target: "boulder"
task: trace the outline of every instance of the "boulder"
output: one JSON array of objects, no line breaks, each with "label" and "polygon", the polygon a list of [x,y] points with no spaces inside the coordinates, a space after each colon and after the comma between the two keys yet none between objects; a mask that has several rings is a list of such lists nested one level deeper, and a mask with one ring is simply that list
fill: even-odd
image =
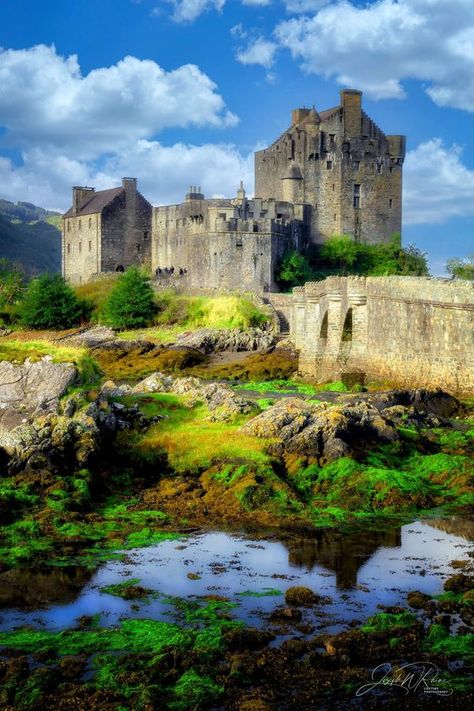
[{"label": "boulder", "polygon": [[220,329],[204,328],[195,331],[183,333],[178,336],[178,343],[189,347],[196,348],[207,354],[212,352],[229,351],[252,351],[265,349],[274,346],[276,340],[274,330],[258,328],[242,329]]},{"label": "boulder", "polygon": [[415,609],[423,609],[431,600],[430,596],[423,593],[419,591],[413,591],[408,593],[407,597],[407,601],[409,606]]},{"label": "boulder", "polygon": [[155,372],[135,385],[131,390],[134,394],[146,393],[169,392],[173,383],[173,378],[165,375],[159,372]]},{"label": "boulder", "polygon": [[70,363],[55,363],[50,356],[46,356],[39,361],[33,363],[27,358],[23,364],[18,364],[5,361],[0,362],[0,433],[9,431],[18,425],[23,424],[42,414],[58,412],[60,399],[65,393],[76,377],[77,373],[75,366]]},{"label": "boulder", "polygon": [[295,586],[288,588],[285,594],[285,601],[287,605],[293,605],[306,607],[310,607],[318,603],[319,597],[309,588],[302,586]]},{"label": "boulder", "polygon": [[474,577],[459,573],[447,579],[444,584],[444,591],[451,591],[457,593],[465,593],[474,588]]},{"label": "boulder", "polygon": [[339,403],[333,406],[326,403],[315,403],[299,398],[287,398],[280,401],[244,425],[241,431],[247,434],[264,438],[273,438],[278,441],[272,448],[275,454],[292,453],[317,459],[319,463],[323,464],[343,456],[350,456],[365,451],[368,445],[387,443],[400,439],[397,430],[384,420],[379,411],[366,401],[349,404]]}]

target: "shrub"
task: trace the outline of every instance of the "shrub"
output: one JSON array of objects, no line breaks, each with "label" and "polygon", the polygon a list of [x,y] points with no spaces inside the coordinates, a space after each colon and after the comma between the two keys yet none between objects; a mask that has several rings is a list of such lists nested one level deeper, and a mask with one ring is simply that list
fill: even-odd
[{"label": "shrub", "polygon": [[282,259],[276,276],[276,280],[284,289],[288,290],[295,286],[301,285],[310,279],[310,269],[307,257],[295,251],[292,251],[285,254]]},{"label": "shrub", "polygon": [[153,318],[156,308],[154,300],[154,293],[148,278],[138,267],[132,266],[121,276],[111,292],[103,307],[102,318],[107,324],[116,329],[135,328],[147,326]]},{"label": "shrub", "polygon": [[18,315],[20,323],[27,328],[40,329],[61,329],[76,326],[81,320],[87,316],[90,310],[86,302],[81,302],[75,294],[72,288],[67,285],[62,276],[46,274],[30,282],[27,290],[18,308]]},{"label": "shrub", "polygon": [[455,258],[449,259],[446,264],[446,271],[453,277],[468,280],[474,280],[474,253],[463,259]]}]

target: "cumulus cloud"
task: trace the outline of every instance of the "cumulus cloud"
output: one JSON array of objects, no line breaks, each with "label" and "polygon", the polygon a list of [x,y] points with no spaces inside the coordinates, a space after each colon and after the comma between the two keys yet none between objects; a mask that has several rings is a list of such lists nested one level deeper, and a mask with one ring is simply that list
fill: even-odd
[{"label": "cumulus cloud", "polygon": [[262,37],[258,37],[249,44],[245,50],[239,50],[236,55],[238,61],[243,64],[255,64],[260,65],[268,69],[273,65],[274,61],[275,53],[278,47],[275,43],[267,40]]},{"label": "cumulus cloud", "polygon": [[474,216],[474,171],[466,167],[462,162],[462,149],[455,145],[449,147],[445,146],[440,138],[435,138],[421,144],[415,149],[407,153],[404,169],[404,192],[403,215],[405,224],[438,224],[447,222],[450,218]]},{"label": "cumulus cloud", "polygon": [[306,13],[318,10],[332,1],[330,0],[284,0],[285,7],[288,12],[301,13]]},{"label": "cumulus cloud", "polygon": [[54,47],[39,45],[30,49],[0,51],[0,125],[5,127],[9,141],[22,146],[48,145],[63,152],[83,158],[90,158],[121,147],[134,140],[151,137],[166,127],[208,126],[221,127],[234,125],[238,119],[227,110],[223,98],[216,92],[217,86],[197,66],[189,64],[167,72],[153,61],[128,56],[111,67],[95,69],[85,76],[81,74],[77,56],[63,57],[57,54]]},{"label": "cumulus cloud", "polygon": [[234,195],[239,182],[243,180],[248,192],[253,192],[253,151],[244,156],[234,145],[220,144],[207,144],[196,146],[180,143],[170,146],[164,146],[158,142],[141,139],[102,162],[79,161],[60,155],[55,157],[39,148],[23,153],[23,165],[15,166],[10,160],[0,157],[0,197],[15,201],[21,199],[55,210],[64,211],[71,205],[71,185],[91,185],[101,190],[120,184],[120,178],[124,175],[133,175],[138,177],[140,191],[155,205],[181,202],[189,184],[200,184],[208,197],[219,195]]},{"label": "cumulus cloud", "polygon": [[225,0],[168,0],[174,7],[172,18],[175,22],[182,23],[190,23],[197,19],[202,14],[210,10],[214,9],[221,12],[225,4]]},{"label": "cumulus cloud", "polygon": [[[311,16],[296,17],[279,23],[274,33],[280,45],[290,50],[294,58],[302,60],[302,68],[307,72],[335,78],[340,84],[357,86],[374,98],[402,98],[406,95],[402,83],[405,79],[416,79],[425,83],[425,90],[437,105],[474,111],[474,3],[470,0],[381,0],[362,6],[342,0],[324,7]],[[299,8],[311,4],[311,0],[286,0]]]}]

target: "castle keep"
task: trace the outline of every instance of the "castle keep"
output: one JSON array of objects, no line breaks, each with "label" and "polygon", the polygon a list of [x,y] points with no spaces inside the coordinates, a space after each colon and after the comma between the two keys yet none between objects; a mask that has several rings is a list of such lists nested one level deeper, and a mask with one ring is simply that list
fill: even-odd
[{"label": "castle keep", "polygon": [[137,190],[136,179],[124,178],[122,187],[97,192],[92,188],[73,188],[73,207],[63,216],[63,275],[71,284],[83,283],[104,272],[120,271],[132,264],[148,264],[159,284],[196,289],[240,289],[261,292],[276,291],[275,272],[281,257],[290,250],[302,251],[334,235],[345,234],[358,241],[373,243],[388,241],[393,233],[401,231],[402,168],[405,152],[404,136],[385,136],[361,108],[361,91],[343,90],[339,106],[318,113],[315,108],[293,110],[291,125],[270,147],[255,153],[255,198],[247,199],[242,183],[233,199],[206,199],[199,188],[192,186],[181,204],[152,208]]}]

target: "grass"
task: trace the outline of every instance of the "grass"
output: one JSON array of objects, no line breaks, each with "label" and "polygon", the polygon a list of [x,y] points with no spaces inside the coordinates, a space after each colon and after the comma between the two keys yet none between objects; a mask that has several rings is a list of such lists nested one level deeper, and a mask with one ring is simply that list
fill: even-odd
[{"label": "grass", "polygon": [[32,362],[37,362],[46,355],[51,356],[54,363],[71,363],[75,365],[79,374],[78,382],[82,385],[95,385],[101,380],[101,371],[96,361],[89,354],[85,347],[63,346],[47,340],[35,340],[29,341],[0,339],[0,360],[23,363],[27,358]]},{"label": "grass", "polygon": [[319,392],[350,392],[346,385],[339,381],[322,384],[310,384],[294,381],[290,379],[274,379],[265,381],[252,381],[233,386],[237,389],[249,390],[265,394],[278,393],[305,395],[311,396]]},{"label": "grass", "polygon": [[[231,423],[210,421],[207,407],[199,403],[192,407],[187,406],[186,399],[162,394],[154,394],[147,397],[149,415],[153,411],[152,404],[157,403],[155,413],[165,414],[166,418],[139,437],[134,446],[134,451],[139,458],[150,462],[166,453],[169,465],[176,472],[197,473],[211,467],[214,463],[239,461],[243,463],[252,463],[258,465],[270,465],[271,459],[266,453],[267,441],[254,437],[243,435],[239,430],[246,418],[242,417]],[[129,441],[128,433],[125,440]]]}]

